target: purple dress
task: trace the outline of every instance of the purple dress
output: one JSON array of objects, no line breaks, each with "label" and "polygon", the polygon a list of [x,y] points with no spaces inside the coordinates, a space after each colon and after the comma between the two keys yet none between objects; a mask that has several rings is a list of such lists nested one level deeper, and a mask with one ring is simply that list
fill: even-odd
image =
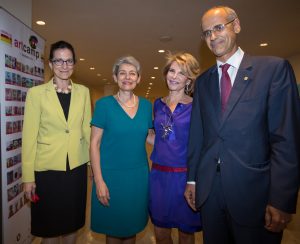
[{"label": "purple dress", "polygon": [[159,97],[154,104],[154,127],[156,132],[154,147],[151,157],[152,162],[153,162],[149,180],[150,189],[149,210],[151,219],[154,225],[165,228],[177,228],[184,232],[192,233],[201,230],[200,214],[193,211],[188,205],[184,197],[184,193],[187,179],[186,177],[187,165],[187,150],[192,103],[184,104],[179,103],[172,114],[167,105]]}]

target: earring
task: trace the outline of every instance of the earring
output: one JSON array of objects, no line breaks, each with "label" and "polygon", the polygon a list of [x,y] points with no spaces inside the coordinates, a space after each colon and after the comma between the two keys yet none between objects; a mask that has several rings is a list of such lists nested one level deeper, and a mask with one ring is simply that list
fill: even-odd
[{"label": "earring", "polygon": [[185,92],[186,94],[190,94],[190,93],[192,90],[192,82],[191,81],[189,82],[185,85]]}]

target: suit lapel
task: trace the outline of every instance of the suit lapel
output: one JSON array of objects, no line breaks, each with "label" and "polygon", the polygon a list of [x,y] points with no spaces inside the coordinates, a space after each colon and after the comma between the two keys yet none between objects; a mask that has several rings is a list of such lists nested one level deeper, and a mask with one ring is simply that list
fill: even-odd
[{"label": "suit lapel", "polygon": [[252,80],[251,74],[252,66],[251,60],[249,56],[245,54],[245,55],[241,63],[234,82],[227,104],[227,107],[222,117],[222,124],[224,123],[232,111],[239,100],[241,96],[244,92],[248,85]]},{"label": "suit lapel", "polygon": [[58,116],[62,121],[64,123],[66,123],[66,121],[63,110],[57,95],[53,85],[53,80],[51,79],[47,84],[46,88],[47,94],[48,98],[49,96],[49,102],[50,100],[53,104],[53,106],[57,111]]},{"label": "suit lapel", "polygon": [[212,69],[210,75],[208,87],[209,96],[208,97],[213,105],[215,113],[215,116],[213,117],[217,117],[219,122],[221,118],[221,108],[220,93],[218,73],[217,66],[215,65]]}]

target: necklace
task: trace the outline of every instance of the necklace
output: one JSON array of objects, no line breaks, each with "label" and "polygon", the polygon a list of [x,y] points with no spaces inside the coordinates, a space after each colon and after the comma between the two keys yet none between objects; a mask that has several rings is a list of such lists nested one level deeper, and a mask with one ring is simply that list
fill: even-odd
[{"label": "necklace", "polygon": [[164,123],[162,122],[161,121],[162,133],[162,137],[163,139],[167,139],[171,133],[172,134],[174,132],[173,130],[173,126],[174,122],[173,119],[173,115],[169,108],[167,108],[167,103],[166,103],[162,110],[165,112],[165,119]]},{"label": "necklace", "polygon": [[121,105],[123,105],[128,108],[134,108],[136,105],[136,97],[133,93],[133,104],[132,105],[128,105],[124,102],[121,100],[119,92],[117,94],[118,101],[119,101]]},{"label": "necklace", "polygon": [[58,87],[55,80],[53,80],[53,85],[56,92],[59,93],[67,94],[71,93],[72,87],[72,86],[73,85],[69,84],[66,89],[58,88]]},{"label": "necklace", "polygon": [[175,103],[175,109],[177,105],[177,104],[182,103],[184,102],[181,102],[185,100],[184,99],[185,95],[181,96],[183,97],[179,97],[181,98],[177,100],[179,101],[176,102],[171,104],[171,100],[170,96],[168,96],[165,98],[165,102],[166,104],[170,109],[172,112],[171,106],[172,108],[172,104],[174,105]]}]

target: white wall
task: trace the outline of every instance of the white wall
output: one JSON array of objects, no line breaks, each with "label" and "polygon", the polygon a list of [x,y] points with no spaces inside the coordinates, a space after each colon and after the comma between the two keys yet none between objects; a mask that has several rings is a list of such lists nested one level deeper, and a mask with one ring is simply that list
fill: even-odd
[{"label": "white wall", "polygon": [[32,0],[0,0],[0,6],[7,10],[10,13],[16,17],[20,20],[25,24],[31,28],[32,24]]}]

